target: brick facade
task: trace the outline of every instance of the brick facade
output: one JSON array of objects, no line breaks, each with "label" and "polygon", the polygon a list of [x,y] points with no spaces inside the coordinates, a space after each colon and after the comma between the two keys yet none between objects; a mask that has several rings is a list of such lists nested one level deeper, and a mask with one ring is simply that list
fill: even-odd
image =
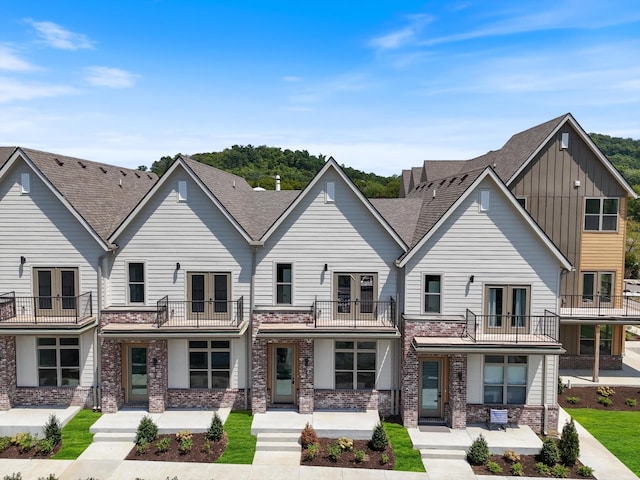
[{"label": "brick facade", "polygon": [[101,407],[103,413],[116,413],[124,403],[124,396],[122,382],[122,353],[120,340],[104,339],[100,339],[101,347],[101,383],[100,387],[101,395]]},{"label": "brick facade", "polygon": [[157,322],[157,308],[146,310],[137,310],[133,311],[119,310],[102,310],[100,322],[101,326],[105,326],[112,323],[121,324],[153,324]]},{"label": "brick facade", "polygon": [[392,415],[392,393],[388,390],[383,391],[373,390],[315,390],[314,395],[315,408],[322,409],[351,410],[363,411],[368,410],[378,410],[381,415],[386,416]]},{"label": "brick facade", "polygon": [[84,408],[93,408],[93,387],[81,386],[75,387],[18,387],[16,393],[16,399],[15,403],[18,405],[31,406],[49,405],[62,406],[78,406]]},{"label": "brick facade", "polygon": [[149,405],[149,413],[163,413],[167,405],[168,375],[168,357],[167,340],[163,339],[157,339],[148,341],[147,348],[147,378]]},{"label": "brick facade", "polygon": [[[560,361],[559,364],[561,369],[577,369],[592,370],[594,363],[594,355],[572,355],[564,354],[559,357]],[[622,370],[623,362],[623,357],[619,355],[601,355],[599,361],[600,370]]]},{"label": "brick facade", "polygon": [[8,410],[12,408],[16,401],[16,347],[15,336],[0,336],[0,410]]},{"label": "brick facade", "polygon": [[[523,425],[528,425],[534,432],[541,433],[544,429],[544,408],[540,405],[521,405],[513,406],[505,405],[498,408],[508,410],[508,420],[510,424]],[[466,421],[471,424],[476,423],[487,423],[490,417],[490,409],[497,407],[494,405],[483,405],[469,404],[467,407],[467,416]],[[548,408],[547,426],[550,433],[558,430],[559,411],[559,407],[556,405]]]},{"label": "brick facade", "polygon": [[167,408],[199,408],[206,409],[229,408],[236,410],[245,409],[245,391],[242,389],[230,389],[167,389]]}]

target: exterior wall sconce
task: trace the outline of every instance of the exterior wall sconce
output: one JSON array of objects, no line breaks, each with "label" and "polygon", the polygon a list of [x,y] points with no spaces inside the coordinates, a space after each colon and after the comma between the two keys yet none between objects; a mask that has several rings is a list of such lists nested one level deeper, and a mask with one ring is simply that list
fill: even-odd
[{"label": "exterior wall sconce", "polygon": [[310,366],[309,365],[309,358],[307,357],[306,356],[304,360],[305,366],[306,367]]},{"label": "exterior wall sconce", "polygon": [[21,256],[20,259],[20,264],[23,265],[26,263],[26,258],[25,256]]},{"label": "exterior wall sconce", "polygon": [[153,357],[152,360],[153,366],[156,367],[158,363],[158,359],[155,357]]},{"label": "exterior wall sconce", "polygon": [[460,382],[462,382],[463,378],[463,373],[460,371],[458,371],[457,375],[459,383]]},{"label": "exterior wall sconce", "polygon": [[179,262],[177,262],[176,265],[176,270],[180,270],[181,266]]},{"label": "exterior wall sconce", "polygon": [[474,283],[474,279],[475,279],[474,275],[471,275],[469,278],[469,283]]},{"label": "exterior wall sconce", "polygon": [[325,263],[324,266],[324,271],[327,272],[328,270],[328,264]]}]

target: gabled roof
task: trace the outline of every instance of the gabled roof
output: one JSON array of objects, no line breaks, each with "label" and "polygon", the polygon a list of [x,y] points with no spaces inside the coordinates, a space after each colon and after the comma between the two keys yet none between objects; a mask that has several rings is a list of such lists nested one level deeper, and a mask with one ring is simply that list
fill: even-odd
[{"label": "gabled roof", "polygon": [[[533,232],[547,247],[558,260],[563,267],[569,270],[573,266],[519,203],[491,167],[485,167],[484,169],[467,172],[461,176],[455,176],[448,179],[442,179],[431,182],[427,182],[421,186],[416,187],[412,196],[423,195],[423,203],[413,242],[409,251],[397,262],[399,267],[403,267],[428,240],[458,207],[476,188],[486,178],[492,179],[504,196],[514,206]],[[432,192],[433,186],[435,191],[435,197]]]},{"label": "gabled roof", "polygon": [[14,150],[0,170],[0,179],[18,159],[22,158],[33,170],[44,183],[85,226],[98,242],[106,247],[109,236],[116,227],[130,212],[158,179],[155,174],[42,151],[17,147],[3,147],[0,151],[0,159],[9,149]]}]

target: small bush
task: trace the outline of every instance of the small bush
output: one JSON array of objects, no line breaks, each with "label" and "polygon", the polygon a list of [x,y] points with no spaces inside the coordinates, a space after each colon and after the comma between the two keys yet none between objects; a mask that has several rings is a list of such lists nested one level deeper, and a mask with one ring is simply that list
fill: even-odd
[{"label": "small bush", "polygon": [[349,438],[345,437],[340,437],[337,441],[337,443],[342,449],[344,451],[353,449],[353,440]]},{"label": "small bush", "polygon": [[607,398],[612,396],[615,394],[615,390],[611,387],[607,386],[601,386],[597,388],[597,392],[599,396],[605,397]]},{"label": "small bush", "polygon": [[546,464],[542,462],[537,462],[534,467],[537,473],[541,476],[548,476],[550,473],[550,467],[546,465]]},{"label": "small bush", "polygon": [[578,467],[577,471],[580,476],[585,477],[589,477],[593,476],[593,469],[590,467],[583,465]]},{"label": "small bush", "polygon": [[3,480],[22,480],[22,476],[20,472],[16,473],[11,474],[13,475],[5,475],[3,478]]},{"label": "small bush", "polygon": [[357,463],[362,463],[364,460],[365,456],[365,452],[366,451],[357,449],[357,450],[354,451],[354,458],[356,462]]},{"label": "small bush", "polygon": [[385,465],[389,462],[389,458],[388,454],[384,453],[382,453],[380,459],[380,463],[381,465]]},{"label": "small bush", "polygon": [[180,439],[179,450],[180,454],[186,454],[190,452],[192,448],[193,444],[193,441],[191,436],[186,436]]},{"label": "small bush", "polygon": [[512,464],[510,469],[511,475],[516,476],[523,476],[524,472],[524,469],[522,464],[518,462]]},{"label": "small bush", "polygon": [[571,396],[573,397],[567,397],[566,400],[569,403],[573,405],[575,405],[579,403],[580,402],[580,398],[576,396]]},{"label": "small bush", "polygon": [[136,445],[136,454],[139,455],[146,454],[149,449],[149,443],[145,439],[141,439]]},{"label": "small bush", "polygon": [[35,446],[37,452],[43,455],[48,456],[53,452],[55,445],[51,439],[44,438],[38,441]]},{"label": "small bush", "polygon": [[491,461],[489,461],[486,465],[487,469],[492,473],[495,474],[499,474],[503,472],[503,470],[501,466],[495,462]]},{"label": "small bush", "polygon": [[552,476],[555,478],[567,478],[569,474],[569,468],[560,464],[557,464],[552,467],[551,472]]},{"label": "small bush", "polygon": [[31,436],[27,433],[23,432],[18,432],[10,438],[10,443],[13,445],[19,446],[20,444],[26,436]]},{"label": "small bush", "polygon": [[549,467],[551,467],[560,461],[560,455],[557,444],[554,438],[550,437],[544,437],[543,443],[540,455],[540,459],[543,464]]},{"label": "small bush", "polygon": [[137,430],[135,443],[139,445],[143,440],[148,444],[152,443],[157,439],[158,431],[158,427],[153,421],[150,416],[146,415],[140,420]]},{"label": "small bush", "polygon": [[475,465],[482,465],[486,464],[489,458],[489,448],[487,442],[481,433],[473,442],[471,446],[467,455],[467,459],[470,464]]},{"label": "small bush", "polygon": [[224,431],[223,423],[220,417],[217,412],[215,412],[210,425],[206,433],[206,438],[211,441],[216,442],[221,441]]},{"label": "small bush", "polygon": [[18,443],[18,447],[21,452],[27,452],[36,446],[38,441],[37,437],[38,436],[34,437],[28,433],[25,433],[20,439]]},{"label": "small bush", "polygon": [[0,452],[2,452],[7,449],[10,445],[11,444],[10,439],[9,437],[0,437]]},{"label": "small bush", "polygon": [[580,449],[579,446],[579,439],[575,425],[574,420],[572,419],[564,425],[558,447],[560,454],[560,459],[563,465],[569,466],[573,466],[576,462],[578,458]]},{"label": "small bush", "polygon": [[312,460],[316,457],[320,450],[320,445],[318,442],[307,444],[305,456],[307,460]]},{"label": "small bush", "polygon": [[598,399],[598,403],[606,407],[607,407],[611,406],[613,402],[611,398],[602,396],[599,396]]},{"label": "small bush", "polygon": [[520,457],[515,451],[507,449],[508,450],[505,450],[503,454],[503,458],[508,462],[512,464],[515,463],[520,462]]},{"label": "small bush", "polygon": [[177,432],[175,437],[178,442],[182,442],[184,440],[192,440],[192,433],[188,429],[186,430]]},{"label": "small bush", "polygon": [[336,442],[337,443],[330,444],[327,448],[329,458],[336,463],[342,454],[343,450],[340,445]]},{"label": "small bush", "polygon": [[307,422],[301,434],[300,441],[303,448],[308,448],[308,446],[314,444],[318,443],[318,437],[315,431],[311,425]]},{"label": "small bush", "polygon": [[560,376],[558,376],[557,392],[559,396],[560,395],[565,391],[565,386]]},{"label": "small bush", "polygon": [[629,398],[625,399],[625,404],[630,407],[636,407],[637,404],[637,400],[632,398]]},{"label": "small bush", "polygon": [[55,414],[50,414],[47,423],[46,422],[43,428],[44,438],[51,441],[54,446],[59,444],[61,440],[61,426],[59,421]]},{"label": "small bush", "polygon": [[170,444],[171,441],[169,437],[165,437],[161,439],[156,443],[156,448],[157,452],[162,453],[166,452],[169,450]]},{"label": "small bush", "polygon": [[54,474],[52,473],[45,477],[38,477],[38,480],[59,480],[57,476]]},{"label": "small bush", "polygon": [[384,451],[389,444],[389,440],[386,432],[381,422],[379,422],[375,427],[370,442],[370,446],[372,450],[379,451]]},{"label": "small bush", "polygon": [[204,453],[208,453],[211,451],[212,445],[211,447],[211,442],[209,439],[205,439],[205,441],[203,445],[202,450]]}]

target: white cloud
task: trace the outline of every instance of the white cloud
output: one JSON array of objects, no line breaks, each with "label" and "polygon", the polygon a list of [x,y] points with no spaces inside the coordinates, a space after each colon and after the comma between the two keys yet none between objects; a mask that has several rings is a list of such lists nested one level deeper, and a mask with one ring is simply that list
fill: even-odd
[{"label": "white cloud", "polygon": [[136,74],[120,69],[101,66],[94,66],[85,68],[86,74],[85,81],[94,86],[99,86],[111,88],[127,88],[132,87],[140,76]]},{"label": "white cloud", "polygon": [[89,49],[94,47],[93,43],[86,35],[72,32],[55,23],[47,21],[38,22],[27,18],[26,22],[32,26],[46,45],[52,48],[66,50],[70,50]]},{"label": "white cloud", "polygon": [[0,77],[0,103],[6,103],[18,100],[31,100],[36,98],[49,97],[55,97],[65,95],[72,95],[79,92],[72,87],[62,85],[28,84],[9,78]]},{"label": "white cloud", "polygon": [[425,25],[433,20],[432,16],[421,14],[409,16],[409,24],[406,26],[393,32],[374,38],[369,41],[369,45],[380,50],[391,50],[400,48],[411,43],[417,36]]},{"label": "white cloud", "polygon": [[23,72],[35,70],[38,68],[22,59],[15,53],[15,50],[8,46],[4,45],[0,45],[0,70],[5,70],[17,72]]}]

